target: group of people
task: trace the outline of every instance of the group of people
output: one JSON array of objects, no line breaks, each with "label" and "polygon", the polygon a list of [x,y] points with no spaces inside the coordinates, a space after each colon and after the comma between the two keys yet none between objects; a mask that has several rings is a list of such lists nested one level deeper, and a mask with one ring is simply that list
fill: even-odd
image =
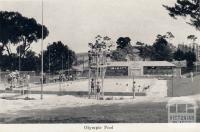
[{"label": "group of people", "polygon": [[21,77],[20,74],[18,71],[14,71],[16,72],[11,72],[11,73],[7,75],[7,82],[9,85],[9,89],[12,90],[13,88],[20,87],[29,86],[30,79],[30,75],[28,74],[23,74]]},{"label": "group of people", "polygon": [[[92,94],[95,94],[96,97],[98,101],[100,99],[101,86],[100,86],[100,82],[98,81],[96,82],[94,80],[93,78],[91,79],[91,92]],[[95,84],[96,83],[96,85]],[[96,87],[95,87],[96,86]]]}]

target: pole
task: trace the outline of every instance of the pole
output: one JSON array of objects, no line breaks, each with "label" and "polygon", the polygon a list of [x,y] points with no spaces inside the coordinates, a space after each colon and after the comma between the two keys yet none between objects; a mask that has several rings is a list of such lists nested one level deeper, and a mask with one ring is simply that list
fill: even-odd
[{"label": "pole", "polygon": [[[196,63],[196,75],[198,71],[198,69],[197,61],[199,61],[199,47],[197,43],[197,50]],[[200,22],[200,1],[198,1],[199,3],[199,11],[198,18]],[[199,24],[199,26],[200,26],[200,25]]]},{"label": "pole", "polygon": [[[50,48],[51,50],[50,46],[50,42],[48,45],[49,51],[49,61],[48,59],[49,65],[49,73],[48,78],[50,79],[51,74],[50,67]],[[50,82],[49,81],[49,83],[50,83]]]},{"label": "pole", "polygon": [[[67,66],[68,72],[68,77],[69,75],[69,71],[70,67],[69,69],[70,65],[69,67],[70,62],[69,53],[69,48],[68,50],[68,68]],[[84,65],[84,62],[83,63]]]},{"label": "pole", "polygon": [[1,67],[0,69],[0,84],[1,82]]},{"label": "pole", "polygon": [[60,89],[59,88],[60,91],[60,95],[62,95],[62,89],[63,77],[63,53],[61,57],[62,59],[62,70],[60,76],[60,87],[59,85]]},{"label": "pole", "polygon": [[90,74],[91,76],[91,71],[90,62],[88,62],[89,66],[88,77],[88,97],[90,100],[91,88],[91,78]]},{"label": "pole", "polygon": [[103,74],[102,77],[103,75],[102,80],[102,94],[104,98],[104,80],[107,66],[106,61],[105,52],[103,52],[103,66],[104,64],[102,74]]},{"label": "pole", "polygon": [[63,73],[63,54],[62,56],[62,75]]},{"label": "pole", "polygon": [[197,68],[198,54],[198,45],[194,43],[196,42],[193,41],[193,46],[194,52],[196,56],[195,68],[196,76],[197,74]]},{"label": "pole", "polygon": [[173,68],[172,69],[172,98],[173,96],[174,85],[173,81],[174,77],[173,79],[174,75]]},{"label": "pole", "polygon": [[[19,79],[18,77],[19,80],[18,81],[22,80],[21,79],[20,74],[21,68],[20,64],[21,66],[21,59],[20,61],[21,55],[21,47],[19,45]],[[19,84],[20,86],[20,83]]]},{"label": "pole", "polygon": [[42,1],[42,34],[41,47],[41,101],[43,98],[43,78],[44,80],[43,76],[44,72],[43,74],[43,0]]},{"label": "pole", "polygon": [[83,56],[83,69],[84,71],[84,66],[85,58],[83,54]]},{"label": "pole", "polygon": [[[199,47],[197,43],[197,61],[198,63],[199,61]],[[197,73],[198,71],[198,64],[197,62],[197,67],[196,66]]]},{"label": "pole", "polygon": [[[99,58],[98,54],[99,56],[98,51],[96,51],[96,90],[97,92],[97,83],[100,83],[98,82],[99,80],[98,76],[99,78],[99,69],[98,64],[99,60],[98,56]],[[97,94],[99,93],[96,92],[96,98],[98,95]]]},{"label": "pole", "polygon": [[133,79],[133,85],[132,89],[133,93],[133,100],[135,97],[135,84],[134,77],[134,73],[132,73]]},{"label": "pole", "polygon": [[49,76],[50,74],[50,42],[49,44]]},{"label": "pole", "polygon": [[21,66],[21,47],[19,45],[19,74],[20,76]]}]

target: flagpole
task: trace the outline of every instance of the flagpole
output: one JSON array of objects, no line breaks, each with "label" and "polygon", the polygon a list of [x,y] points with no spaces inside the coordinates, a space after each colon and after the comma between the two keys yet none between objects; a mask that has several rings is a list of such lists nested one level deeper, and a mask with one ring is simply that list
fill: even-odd
[{"label": "flagpole", "polygon": [[42,1],[42,34],[41,47],[41,101],[43,98],[43,78],[44,80],[43,76],[44,78],[43,73],[44,75],[43,70],[43,0]]}]

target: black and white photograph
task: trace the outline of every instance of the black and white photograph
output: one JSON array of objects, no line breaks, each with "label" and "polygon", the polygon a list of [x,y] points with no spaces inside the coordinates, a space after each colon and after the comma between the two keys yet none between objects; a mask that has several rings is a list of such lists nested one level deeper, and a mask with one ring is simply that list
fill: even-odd
[{"label": "black and white photograph", "polygon": [[[200,0],[0,0],[0,124],[85,124],[82,130],[94,131],[101,130],[113,130],[114,126],[110,124],[133,123],[171,123],[175,124],[194,123],[200,123],[200,12]],[[97,124],[104,123],[108,125],[93,126],[88,124]]]}]

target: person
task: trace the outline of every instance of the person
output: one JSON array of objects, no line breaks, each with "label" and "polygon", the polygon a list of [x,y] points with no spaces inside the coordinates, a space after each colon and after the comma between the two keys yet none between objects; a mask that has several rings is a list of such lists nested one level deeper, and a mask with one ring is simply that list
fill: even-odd
[{"label": "person", "polygon": [[26,76],[26,82],[27,86],[29,86],[30,80],[30,75],[28,73]]},{"label": "person", "polygon": [[100,94],[100,90],[101,88],[99,80],[97,83],[97,87],[96,85],[97,89],[97,100],[99,100]]},{"label": "person", "polygon": [[10,90],[12,90],[13,86],[13,76],[12,71],[9,75],[8,73],[7,81],[10,86],[9,87]]},{"label": "person", "polygon": [[59,80],[60,82],[63,81],[63,74],[61,72],[59,75]]},{"label": "person", "polygon": [[94,79],[92,77],[91,82],[91,93],[94,93],[94,86],[95,88],[94,83]]},{"label": "person", "polygon": [[132,89],[133,93],[133,100],[135,97],[135,82],[134,80]]},{"label": "person", "polygon": [[24,87],[26,86],[26,74],[23,74],[22,81],[23,79],[22,83],[23,81],[23,85],[21,90],[21,94],[24,95],[25,93]]},{"label": "person", "polygon": [[13,78],[13,88],[16,88],[17,86],[17,77],[15,75]]},{"label": "person", "polygon": [[30,86],[29,85],[30,81],[30,77],[29,72],[26,76],[26,80],[27,92],[27,98],[29,98],[30,90]]},{"label": "person", "polygon": [[46,74],[44,72],[43,77],[43,83],[46,84]]},{"label": "person", "polygon": [[[41,84],[43,79],[43,83],[44,85],[46,82],[46,76],[44,72],[42,76],[42,73],[40,77],[40,80]],[[42,77],[43,75],[43,78]]]},{"label": "person", "polygon": [[190,76],[193,83],[193,76],[194,78],[193,72],[190,72]]},{"label": "person", "polygon": [[23,83],[25,87],[26,84],[26,74],[23,74]]}]

